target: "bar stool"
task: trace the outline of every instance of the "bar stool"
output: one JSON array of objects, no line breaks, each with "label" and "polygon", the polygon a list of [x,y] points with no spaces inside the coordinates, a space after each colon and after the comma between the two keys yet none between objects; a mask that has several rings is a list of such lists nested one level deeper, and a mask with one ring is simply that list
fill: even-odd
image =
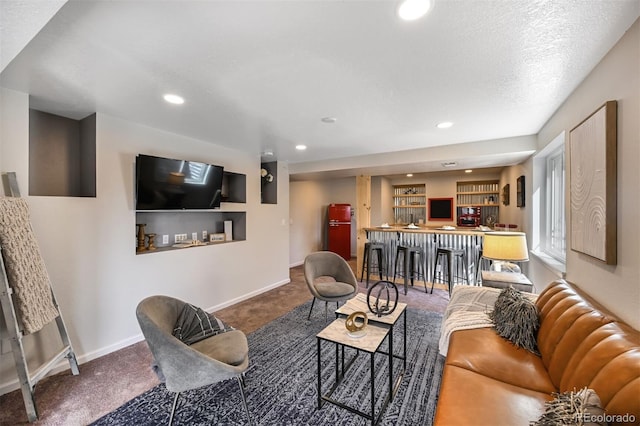
[{"label": "bar stool", "polygon": [[[404,294],[406,295],[408,291],[408,280],[411,280],[412,287],[414,283],[414,279],[420,279],[421,276],[425,286],[425,292],[427,292],[427,287],[424,266],[424,251],[421,247],[415,246],[410,246],[398,245],[397,247],[394,265],[394,274],[393,281],[394,283],[397,275],[404,277]],[[403,257],[402,266],[402,270],[400,273],[399,268],[400,257],[401,253]]]},{"label": "bar stool", "polygon": [[[360,281],[363,280],[365,268],[367,272],[366,279],[366,288],[368,288],[370,276],[370,274],[377,272],[379,274],[380,280],[383,280],[383,274],[384,272],[388,280],[388,275],[386,265],[386,261],[385,244],[376,242],[365,242],[364,253]],[[377,260],[372,264],[373,253],[377,253]]]},{"label": "bar stool", "polygon": [[[464,273],[462,277],[469,285],[468,271],[468,267],[466,259],[466,250],[443,247],[438,247],[436,252],[431,290],[431,294],[433,292],[433,288],[436,278],[437,268],[441,258],[445,259],[447,263],[447,274],[446,281],[448,284],[449,293],[451,296],[452,289],[455,282],[454,269],[456,273],[461,265]],[[440,276],[441,281],[444,281],[442,272],[441,271]]]},{"label": "bar stool", "polygon": [[481,270],[488,270],[491,266],[492,261],[483,257],[483,249],[481,245],[477,245],[476,248],[477,253],[476,264],[476,270],[475,279],[476,285],[480,282],[481,274]]}]

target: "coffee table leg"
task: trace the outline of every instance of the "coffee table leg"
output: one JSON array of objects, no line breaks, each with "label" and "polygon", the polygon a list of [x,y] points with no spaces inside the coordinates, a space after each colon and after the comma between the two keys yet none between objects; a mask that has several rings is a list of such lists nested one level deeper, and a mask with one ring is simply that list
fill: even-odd
[{"label": "coffee table leg", "polygon": [[393,399],[393,343],[393,326],[391,326],[390,329],[388,336],[389,340],[389,391],[390,399]]},{"label": "coffee table leg", "polygon": [[337,383],[340,377],[339,360],[339,349],[337,343],[335,346],[335,365],[336,383]]},{"label": "coffee table leg", "polygon": [[375,375],[374,364],[374,356],[375,352],[370,353],[370,359],[371,381],[371,416],[372,426],[374,426],[376,422],[375,423],[376,418],[375,413],[375,390],[374,379]]},{"label": "coffee table leg", "polygon": [[406,308],[403,312],[404,319],[403,324],[404,328],[403,349],[403,367],[406,372],[407,349],[407,322],[406,315],[407,311]]},{"label": "coffee table leg", "polygon": [[317,338],[317,356],[318,386],[317,390],[318,396],[318,409],[322,408],[322,404],[321,381],[321,339]]}]

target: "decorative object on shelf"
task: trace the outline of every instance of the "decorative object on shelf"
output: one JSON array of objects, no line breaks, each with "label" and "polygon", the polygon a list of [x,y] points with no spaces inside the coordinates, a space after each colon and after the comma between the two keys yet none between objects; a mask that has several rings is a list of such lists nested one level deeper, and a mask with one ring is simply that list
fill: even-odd
[{"label": "decorative object on shelf", "polygon": [[499,179],[491,180],[469,181],[456,181],[456,209],[457,217],[456,219],[458,226],[462,226],[475,227],[486,224],[488,216],[492,215],[498,220],[499,215],[501,191]]},{"label": "decorative object on shelf", "polygon": [[393,211],[393,215],[396,219],[394,223],[399,224],[417,223],[421,219],[426,222],[426,188],[424,184],[404,184],[400,185],[393,185],[393,193],[392,197]]},{"label": "decorative object on shelf", "polygon": [[[398,287],[392,282],[383,280],[377,282],[368,289],[367,296],[367,304],[370,311],[377,316],[380,317],[384,315],[389,315],[396,309],[398,300]],[[372,304],[371,294],[373,293],[374,289],[376,290],[375,295],[375,303]]]},{"label": "decorative object on shelf", "polygon": [[217,243],[224,242],[226,238],[226,237],[225,233],[212,233],[210,234],[209,235],[209,242],[212,243]]},{"label": "decorative object on shelf", "polygon": [[261,191],[260,195],[262,204],[277,204],[278,183],[278,164],[275,160],[271,162],[262,162],[260,171],[261,179]]},{"label": "decorative object on shelf", "polygon": [[523,175],[517,178],[517,207],[525,207],[525,176]]},{"label": "decorative object on shelf", "polygon": [[510,202],[510,184],[507,184],[503,186],[502,191],[502,204],[506,206],[508,206]]},{"label": "decorative object on shelf", "polygon": [[135,225],[138,227],[137,238],[137,245],[136,252],[143,252],[147,250],[146,246],[145,245],[145,228],[146,224],[144,224],[140,223]]},{"label": "decorative object on shelf", "polygon": [[151,251],[156,250],[155,241],[156,234],[155,233],[151,233],[149,234],[145,234],[145,235],[147,238],[147,243],[146,250],[147,250]]},{"label": "decorative object on shelf", "polygon": [[269,183],[273,182],[274,178],[272,174],[265,168],[261,168],[261,174],[262,182],[265,183]]},{"label": "decorative object on shelf", "polygon": [[617,148],[617,101],[607,101],[605,104],[570,131],[570,203],[571,249],[587,255],[611,265],[617,264],[617,178],[616,174]]},{"label": "decorative object on shelf", "polygon": [[[368,324],[368,320],[367,316],[364,312],[360,311],[356,311],[349,315],[345,322],[345,326],[347,330],[349,335],[353,337],[362,337],[366,332],[365,328]],[[358,323],[358,319],[362,320]]]},{"label": "decorative object on shelf", "polygon": [[522,232],[513,232],[505,231],[503,232],[489,232],[484,234],[483,247],[483,258],[492,260],[492,268],[496,271],[508,271],[520,273],[520,267],[516,264],[511,262],[524,262],[529,261],[526,234]]},{"label": "decorative object on shelf", "polygon": [[490,228],[494,226],[496,222],[496,218],[495,216],[490,214],[486,218],[486,226],[490,227]]}]

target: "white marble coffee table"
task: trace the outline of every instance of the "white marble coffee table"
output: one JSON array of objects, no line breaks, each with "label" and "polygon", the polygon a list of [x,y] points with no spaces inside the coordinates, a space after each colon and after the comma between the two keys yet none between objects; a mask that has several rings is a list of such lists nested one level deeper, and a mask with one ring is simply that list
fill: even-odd
[{"label": "white marble coffee table", "polygon": [[[317,341],[318,409],[322,408],[324,402],[328,402],[367,418],[373,426],[381,419],[388,404],[392,398],[393,390],[392,369],[389,367],[389,391],[376,418],[375,411],[375,377],[374,356],[389,333],[391,326],[370,324],[365,327],[366,335],[359,337],[351,337],[346,328],[344,318],[338,318],[331,323],[316,335]],[[368,353],[370,357],[370,382],[371,413],[366,413],[343,403],[332,398],[333,393],[343,380],[347,371],[358,356],[360,351]],[[321,345],[323,341],[335,344],[335,382],[330,388],[327,394],[322,394],[322,368]],[[356,354],[345,366],[345,347],[356,349]],[[392,342],[390,338],[389,343],[388,360],[390,367],[393,362]]]}]

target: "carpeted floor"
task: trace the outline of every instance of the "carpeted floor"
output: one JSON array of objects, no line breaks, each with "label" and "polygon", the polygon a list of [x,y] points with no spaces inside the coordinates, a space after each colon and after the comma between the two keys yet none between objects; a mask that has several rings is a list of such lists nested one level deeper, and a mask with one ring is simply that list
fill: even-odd
[{"label": "carpeted floor", "polygon": [[[80,365],[80,375],[74,376],[67,371],[43,379],[36,385],[35,398],[39,416],[38,425],[55,425],[76,426],[89,424],[146,391],[158,385],[159,381],[150,368],[151,356],[147,344],[143,341]],[[217,316],[236,328],[249,334],[311,299],[304,278],[302,266],[290,268],[291,282],[245,301],[216,312]],[[400,294],[400,300],[412,307],[424,310],[443,313],[449,300],[448,293],[442,285],[436,284],[433,294],[425,293],[423,283],[409,288],[408,295]],[[0,396],[0,425],[29,425],[20,391],[17,390]],[[322,315],[322,304],[316,304],[318,315]],[[365,286],[360,282],[360,292],[366,292]],[[355,258],[349,263],[355,271]]]},{"label": "carpeted floor", "polygon": [[[322,409],[317,410],[317,355],[315,335],[326,326],[322,308],[316,307],[310,322],[305,319],[311,303],[307,302],[249,335],[250,369],[246,375],[248,405],[254,424],[261,425],[362,425],[369,423],[365,418],[330,404],[325,404]],[[396,396],[387,409],[380,424],[387,425],[427,425],[432,424],[444,359],[438,353],[438,340],[442,314],[410,308],[407,313],[407,369]],[[237,381],[231,380],[181,394],[174,424],[203,425],[247,425],[246,415],[242,407]],[[95,426],[116,425],[155,425],[167,422],[174,395],[161,384],[136,398],[96,422]],[[370,378],[369,356],[361,353],[334,394],[335,399],[357,407],[365,412],[370,410]],[[376,385],[376,414],[380,410],[383,398],[388,394],[388,357],[377,353],[375,357]],[[333,345],[325,342],[322,347],[324,393],[335,378]],[[394,335],[394,353],[401,353],[403,336],[401,319]],[[402,365],[402,361],[395,359],[394,367],[396,375]],[[355,350],[347,350],[347,358],[355,354]]]}]

